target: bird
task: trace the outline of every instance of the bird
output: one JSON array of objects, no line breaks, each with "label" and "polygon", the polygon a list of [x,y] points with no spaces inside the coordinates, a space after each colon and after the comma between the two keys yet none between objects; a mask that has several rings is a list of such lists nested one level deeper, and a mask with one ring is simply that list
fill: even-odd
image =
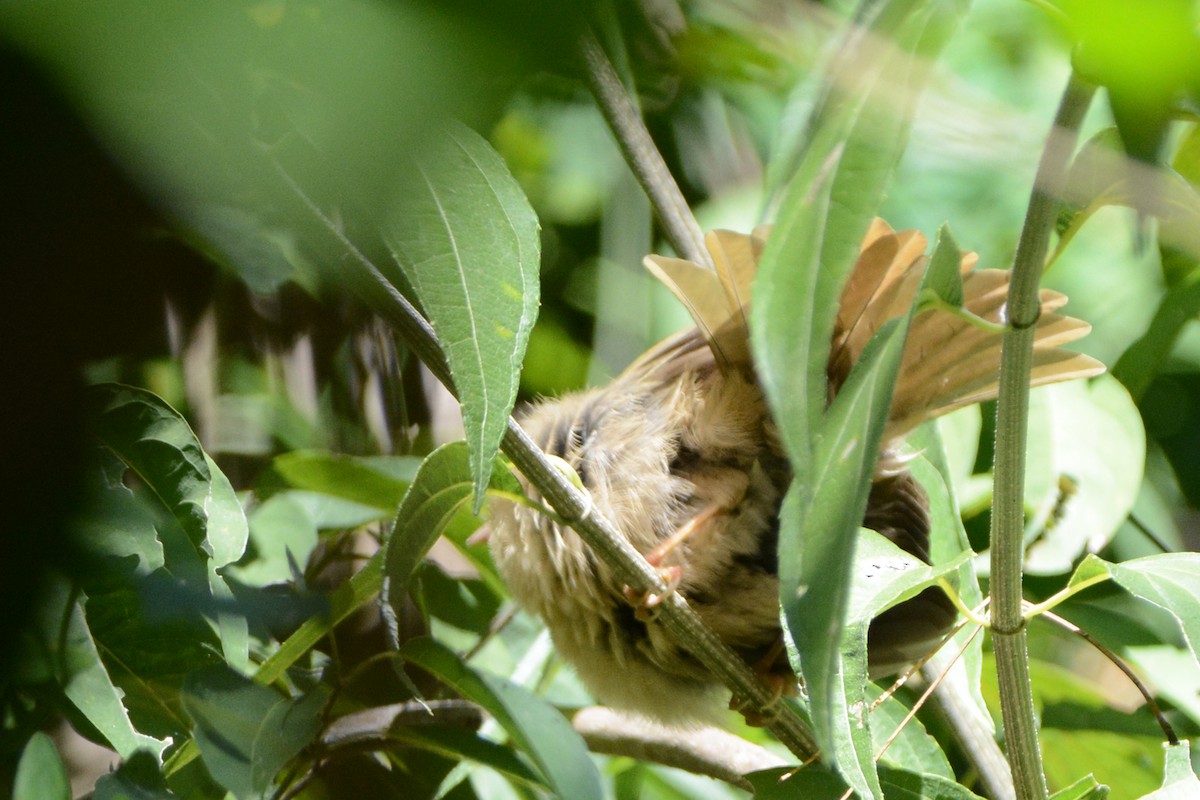
[{"label": "bird", "polygon": [[[653,565],[721,639],[765,677],[783,686],[796,681],[782,644],[778,589],[779,508],[793,474],[755,371],[747,323],[753,278],[771,229],[762,225],[748,234],[716,229],[704,238],[714,266],[654,254],[645,258],[645,266],[680,298],[696,324],[649,348],[609,384],[533,403],[517,419],[536,444],[572,469],[594,504]],[[491,504],[487,537],[494,561],[517,604],[544,621],[559,655],[571,665],[598,701],[670,725],[689,727],[718,721],[728,690],[654,619],[652,597],[637,597],[571,528],[529,505],[501,499]],[[937,307],[918,308],[911,321],[863,522],[915,557],[929,562],[930,521],[926,494],[907,469],[905,437],[926,420],[996,396],[1008,270],[978,269],[976,253],[961,257],[962,314]],[[916,301],[927,263],[926,238],[917,230],[896,231],[878,217],[870,225],[839,299],[827,370],[830,397],[835,395],[876,330],[891,319],[905,316]],[[939,590],[931,589],[877,616],[870,627],[867,652],[873,678],[896,672],[934,646],[955,621],[955,609]],[[1068,298],[1042,288],[1031,381],[1033,386],[1099,374],[1105,367],[1094,358],[1059,347],[1088,333],[1088,323],[1057,313]],[[528,497],[539,500],[535,486],[523,483]]]}]

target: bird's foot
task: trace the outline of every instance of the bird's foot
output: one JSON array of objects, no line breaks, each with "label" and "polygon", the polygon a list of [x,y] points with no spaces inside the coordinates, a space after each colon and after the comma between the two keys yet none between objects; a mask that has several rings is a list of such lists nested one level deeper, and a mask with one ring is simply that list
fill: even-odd
[{"label": "bird's foot", "polygon": [[772,696],[769,702],[758,708],[750,708],[748,699],[736,696],[730,699],[729,708],[740,713],[750,727],[767,727],[778,717],[784,697],[796,695],[798,690],[794,676],[775,673],[764,674],[760,673],[760,678],[771,688]]},{"label": "bird's foot", "polygon": [[635,617],[642,622],[652,620],[656,613],[656,609],[667,596],[676,590],[682,578],[682,568],[678,566],[672,566],[657,569],[666,587],[664,592],[638,592],[627,586],[622,590],[626,599],[635,609]]}]

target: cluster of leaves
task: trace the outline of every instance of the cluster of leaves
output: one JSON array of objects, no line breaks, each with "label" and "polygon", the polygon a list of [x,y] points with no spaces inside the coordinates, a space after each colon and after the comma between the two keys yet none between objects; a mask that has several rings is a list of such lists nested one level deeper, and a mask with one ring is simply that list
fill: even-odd
[{"label": "cluster of leaves", "polygon": [[[569,135],[584,103],[572,98],[556,116],[537,104],[547,91],[512,92],[535,69],[552,73],[555,92],[577,76],[558,59],[574,46],[582,17],[561,8],[508,46],[466,20],[469,3],[438,14],[425,5],[312,1],[299,7],[268,2],[221,10],[130,9],[117,2],[4,12],[3,30],[56,73],[113,150],[167,206],[188,238],[257,292],[294,280],[313,292],[347,290],[391,324],[460,398],[466,439],[418,456],[349,456],[298,450],[277,454],[256,483],[234,488],[178,411],[147,390],[106,383],[89,390],[94,435],[88,502],[76,527],[90,568],[51,579],[18,657],[5,725],[21,750],[14,797],[69,797],[62,760],[41,729],[53,713],[120,756],[121,766],[95,783],[94,798],[399,796],[603,795],[685,797],[719,790],[630,760],[597,760],[562,712],[588,702],[570,676],[559,672],[545,634],[523,614],[496,625],[507,594],[475,532],[487,493],[515,498],[521,490],[499,452],[518,393],[521,360],[571,351],[563,310],[538,334],[539,264],[568,249],[568,223],[539,233],[539,219],[563,222],[581,206],[558,195],[551,159],[531,157],[532,120],[549,117]],[[809,721],[826,763],[750,775],[755,797],[973,798],[963,745],[935,718],[926,730],[866,679],[866,627],[876,613],[933,585],[949,585],[970,609],[983,600],[971,547],[984,551],[990,431],[973,408],[921,433],[913,469],[931,497],[935,566],[918,566],[877,538],[854,541],[903,341],[904,325],[887,325],[828,408],[824,374],[834,297],[901,159],[929,63],[953,42],[967,2],[864,2],[857,19],[873,37],[834,35],[825,55],[786,65],[705,6],[689,10],[696,35],[776,89],[817,64],[791,101],[815,111],[774,143],[766,179],[777,226],[762,261],[753,326],[756,359],[798,478],[780,521],[783,611],[806,680]],[[1179,550],[1173,478],[1200,480],[1164,443],[1146,443],[1136,402],[1153,395],[1197,306],[1197,128],[1172,141],[1173,109],[1195,95],[1196,78],[1163,49],[1158,71],[1136,71],[1111,58],[1121,10],[1060,4],[1082,44],[1081,70],[1110,89],[1116,129],[1100,132],[1073,158],[1056,260],[1099,208],[1121,203],[1158,219],[1165,289],[1143,335],[1112,355],[1115,378],[1039,392],[1031,409],[1027,476],[1029,596],[1086,629],[1141,670],[1179,731],[1200,730],[1200,558],[1182,553],[1144,556],[1130,520],[1147,518]],[[1033,639],[1047,773],[1062,800],[1102,795],[1092,770],[1127,796],[1185,797],[1199,788],[1184,745],[1159,753],[1155,728],[1102,712],[1111,698],[1072,672],[1080,652],[1047,627]],[[995,686],[983,638],[966,627],[947,649],[966,653],[950,670],[971,713],[990,724]],[[635,261],[651,249],[648,208],[620,174],[604,224],[632,223],[635,233],[604,237],[600,256]],[[610,50],[657,53],[650,4],[622,17],[597,15]],[[958,249],[946,228],[934,249],[924,297],[954,307]],[[783,117],[783,100],[764,104],[722,68],[682,77],[743,102],[750,121]],[[654,57],[631,55],[621,66],[635,81],[669,92]],[[1144,182],[1122,170],[1125,153],[1154,166],[1171,147],[1175,168]],[[493,129],[504,158],[455,116]],[[908,568],[864,579],[854,560]],[[114,34],[101,53],[83,32],[102,24]],[[1157,97],[1147,130],[1129,109]]]}]

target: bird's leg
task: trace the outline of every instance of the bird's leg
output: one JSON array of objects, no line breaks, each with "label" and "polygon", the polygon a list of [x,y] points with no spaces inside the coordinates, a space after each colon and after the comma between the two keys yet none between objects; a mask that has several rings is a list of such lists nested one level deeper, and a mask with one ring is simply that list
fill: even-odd
[{"label": "bird's leg", "polygon": [[729,706],[731,710],[741,713],[747,724],[753,727],[766,727],[778,715],[780,702],[783,697],[796,695],[798,691],[797,678],[789,672],[785,674],[778,672],[777,663],[785,653],[783,640],[781,636],[753,666],[753,670],[772,690],[772,699],[764,708],[757,710],[747,709],[745,699],[736,696],[731,698]]},{"label": "bird's leg", "polygon": [[662,563],[671,552],[698,531],[700,527],[717,515],[726,511],[722,504],[714,503],[701,511],[687,521],[644,556],[651,566],[656,568],[667,586],[666,592],[652,593],[637,592],[627,586],[623,590],[624,597],[636,608],[635,616],[644,622],[651,617],[653,610],[665,597],[676,589],[682,578],[682,568],[676,565],[661,567]]}]

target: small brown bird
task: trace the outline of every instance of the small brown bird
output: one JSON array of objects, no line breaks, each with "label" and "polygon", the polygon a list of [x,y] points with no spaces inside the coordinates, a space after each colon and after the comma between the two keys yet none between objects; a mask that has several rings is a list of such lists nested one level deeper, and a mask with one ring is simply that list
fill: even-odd
[{"label": "small brown bird", "polygon": [[[760,228],[750,236],[715,230],[706,239],[716,270],[677,259],[649,256],[646,265],[683,300],[698,325],[651,347],[608,386],[569,395],[534,406],[521,421],[532,438],[575,470],[596,506],[662,572],[708,625],[730,646],[764,674],[793,680],[781,643],[777,573],[778,511],[792,475],[751,363],[745,301],[769,229]],[[530,508],[503,501],[494,505],[489,537],[494,559],[518,603],[545,621],[557,649],[600,701],[678,725],[713,719],[720,708],[720,686],[708,670],[670,636],[575,533]],[[996,395],[1001,337],[943,309],[918,312],[911,325],[864,522],[910,553],[928,562],[929,523],[925,493],[905,468],[903,437],[924,421]],[[828,369],[831,396],[838,390],[875,331],[886,321],[906,314],[915,300],[926,264],[924,237],[917,231],[895,232],[881,220],[873,222],[840,300]],[[954,622],[954,609],[935,589],[887,611],[872,624],[869,640],[871,671],[878,677],[898,670],[928,650]],[[1104,367],[1089,357],[1057,348],[1090,330],[1085,322],[1053,313],[1067,301],[1064,295],[1042,290],[1042,315],[1036,327],[1033,385],[1098,374]],[[1010,278],[1005,270],[975,270],[975,255],[962,259],[965,310],[987,321],[1000,323]]]}]

